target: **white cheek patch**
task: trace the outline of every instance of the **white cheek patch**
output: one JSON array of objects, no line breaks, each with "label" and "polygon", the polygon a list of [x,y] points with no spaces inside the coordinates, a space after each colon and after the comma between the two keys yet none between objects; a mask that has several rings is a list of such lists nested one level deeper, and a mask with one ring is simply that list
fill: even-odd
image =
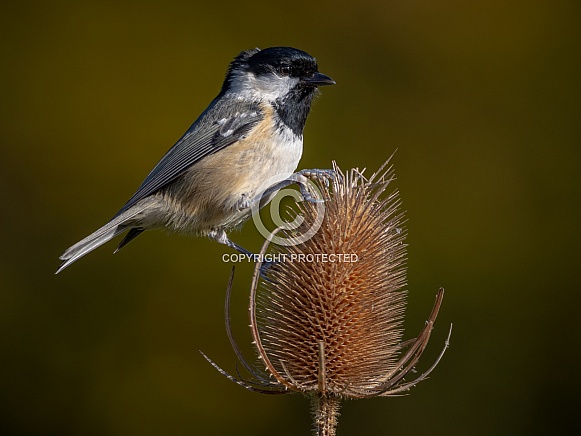
[{"label": "white cheek patch", "polygon": [[287,94],[294,85],[297,80],[289,77],[282,77],[271,75],[273,76],[263,76],[254,78],[254,83],[257,90],[265,95],[269,96],[272,101]]},{"label": "white cheek patch", "polygon": [[240,72],[235,74],[231,83],[231,92],[238,95],[241,98],[248,98],[254,100],[264,100],[272,102],[284,96],[298,83],[299,79],[286,76],[267,75],[257,76],[250,72]]}]

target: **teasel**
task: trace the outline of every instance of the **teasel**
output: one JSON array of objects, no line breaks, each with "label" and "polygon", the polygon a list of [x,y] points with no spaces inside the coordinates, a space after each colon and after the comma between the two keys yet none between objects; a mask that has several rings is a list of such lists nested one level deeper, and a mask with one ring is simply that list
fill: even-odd
[{"label": "teasel", "polygon": [[[395,177],[389,160],[369,178],[355,168],[344,174],[334,163],[334,173],[329,183],[317,183],[317,190],[324,201],[320,203],[306,202],[299,203],[297,212],[302,220],[301,227],[293,230],[276,229],[263,245],[259,258],[263,258],[269,247],[269,243],[281,230],[285,245],[273,245],[269,252],[278,262],[266,265],[260,262],[256,264],[250,292],[250,326],[259,361],[253,365],[245,359],[233,337],[229,320],[230,295],[234,273],[234,268],[228,285],[225,313],[227,334],[238,359],[252,377],[248,380],[228,374],[203,353],[204,357],[225,377],[251,391],[269,394],[303,393],[311,399],[314,435],[335,436],[340,400],[367,398],[402,394],[429,376],[448,348],[451,328],[444,347],[433,364],[418,376],[415,367],[427,344],[442,302],[444,290],[440,288],[433,308],[424,327],[415,339],[403,341],[403,320],[406,301],[406,252],[404,218],[398,192],[382,196]],[[314,228],[319,228],[309,237],[304,237]]]}]

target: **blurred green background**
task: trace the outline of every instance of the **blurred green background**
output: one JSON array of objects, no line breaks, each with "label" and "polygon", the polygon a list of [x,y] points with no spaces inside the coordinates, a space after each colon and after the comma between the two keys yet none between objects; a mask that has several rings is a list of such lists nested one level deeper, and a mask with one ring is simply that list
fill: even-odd
[{"label": "blurred green background", "polygon": [[[228,62],[242,49],[290,44],[317,56],[321,71],[336,79],[337,86],[323,89],[307,124],[302,168],[328,167],[333,159],[342,167],[376,168],[396,149],[397,184],[409,217],[409,302],[405,329],[408,339],[421,329],[439,285],[446,288],[444,305],[423,364],[427,366],[440,350],[451,322],[455,325],[450,350],[432,376],[405,397],[345,402],[339,422],[339,435],[536,435],[580,433],[581,351],[579,257],[581,125],[581,4],[577,1],[467,1],[254,2],[106,1],[3,2],[0,12],[0,154],[0,363],[0,433],[8,435],[224,435],[296,435],[310,432],[308,404],[301,396],[268,397],[249,392],[223,379],[198,353],[199,348],[232,372],[235,360],[223,328],[223,300],[230,266],[220,259],[227,249],[209,241],[150,231],[113,257],[111,243],[54,277],[62,251],[106,222],[125,202],[159,158],[176,141],[219,90]],[[233,323],[240,342],[250,351],[246,315],[250,265],[238,270],[234,292]],[[250,222],[232,239],[255,251],[262,240]]]}]

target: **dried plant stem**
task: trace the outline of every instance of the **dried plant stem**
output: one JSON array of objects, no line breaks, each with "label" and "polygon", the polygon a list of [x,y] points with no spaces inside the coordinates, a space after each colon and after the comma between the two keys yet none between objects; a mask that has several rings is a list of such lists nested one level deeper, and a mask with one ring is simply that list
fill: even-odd
[{"label": "dried plant stem", "polygon": [[313,419],[313,434],[316,436],[335,436],[336,434],[337,419],[339,415],[340,399],[338,396],[316,393],[311,396],[311,407]]}]

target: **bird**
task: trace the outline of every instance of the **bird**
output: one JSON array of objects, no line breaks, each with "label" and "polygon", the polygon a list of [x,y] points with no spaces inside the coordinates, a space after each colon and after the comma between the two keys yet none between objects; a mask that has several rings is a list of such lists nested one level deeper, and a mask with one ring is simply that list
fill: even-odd
[{"label": "bird", "polygon": [[290,47],[270,47],[263,49],[256,48],[240,52],[230,63],[220,92],[183,135],[166,153],[151,171],[133,195],[109,222],[65,251],[60,257],[61,263],[57,270],[57,274],[77,260],[120,234],[127,232],[114,252],[118,251],[146,230],[164,228],[175,232],[207,237],[246,254],[251,253],[229,239],[227,232],[239,227],[250,217],[257,206],[261,207],[268,203],[281,188],[297,182],[306,200],[312,200],[306,188],[308,177],[324,178],[327,174],[325,170],[305,170],[296,172],[303,150],[303,132],[313,99],[321,86],[336,84],[333,79],[319,71],[316,59],[304,51]]}]

